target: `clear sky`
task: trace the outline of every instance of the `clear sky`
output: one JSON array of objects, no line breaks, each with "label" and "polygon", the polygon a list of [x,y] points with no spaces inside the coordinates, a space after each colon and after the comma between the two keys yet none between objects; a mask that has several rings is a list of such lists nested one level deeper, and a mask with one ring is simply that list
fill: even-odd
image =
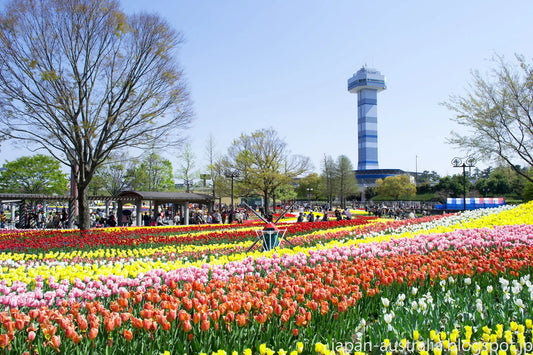
[{"label": "clear sky", "polygon": [[[380,168],[397,168],[410,171],[436,170],[441,175],[460,173],[450,163],[452,158],[462,154],[444,142],[451,131],[459,128],[449,120],[452,113],[439,104],[453,94],[463,94],[471,77],[471,71],[477,69],[484,73],[494,66],[489,60],[495,54],[501,54],[511,61],[514,53],[524,54],[530,63],[533,57],[532,37],[533,33],[533,2],[529,0],[403,1],[227,0],[123,0],[122,5],[126,13],[142,11],[159,13],[175,28],[183,33],[186,41],[180,50],[179,61],[185,71],[194,106],[195,120],[189,135],[199,170],[205,170],[205,149],[208,136],[213,134],[217,151],[223,154],[236,136],[272,126],[287,143],[292,154],[309,155],[318,173],[324,154],[336,157],[344,153],[357,167],[357,118],[356,95],[347,92],[347,80],[364,65],[379,70],[385,77],[388,89],[378,94],[378,147]],[[0,161],[11,160],[17,155],[3,146]],[[172,154],[164,154],[177,168],[178,160]]]}]

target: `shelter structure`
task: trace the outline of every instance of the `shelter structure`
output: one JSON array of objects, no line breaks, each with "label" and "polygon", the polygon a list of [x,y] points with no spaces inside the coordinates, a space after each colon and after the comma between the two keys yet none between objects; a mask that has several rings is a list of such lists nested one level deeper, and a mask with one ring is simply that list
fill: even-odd
[{"label": "shelter structure", "polygon": [[[131,191],[124,191],[115,196],[88,196],[89,201],[104,201],[106,204],[106,215],[108,215],[108,210],[110,202],[117,202],[117,216],[122,215],[122,206],[126,203],[134,204],[136,207],[135,225],[142,226],[142,202],[147,201],[152,202],[152,206],[156,212],[161,204],[167,204],[171,203],[175,206],[179,206],[182,217],[183,216],[185,224],[189,224],[189,204],[194,203],[202,204],[208,206],[209,210],[212,211],[215,198],[211,195],[196,193],[172,192],[153,192]],[[9,203],[11,206],[13,216],[16,204],[22,205],[28,202],[40,202],[46,207],[50,201],[69,201],[70,196],[20,193],[0,193],[0,204]]]},{"label": "shelter structure", "polygon": [[196,193],[174,192],[154,192],[132,191],[124,191],[116,196],[118,203],[117,215],[121,215],[122,209],[122,202],[127,201],[133,203],[136,207],[136,225],[142,225],[142,201],[151,201],[153,204],[153,209],[157,211],[160,206],[158,205],[171,203],[174,205],[180,206],[181,214],[184,219],[184,224],[189,224],[189,204],[194,203],[207,205],[210,211],[212,211],[214,204],[214,197],[211,195]]}]

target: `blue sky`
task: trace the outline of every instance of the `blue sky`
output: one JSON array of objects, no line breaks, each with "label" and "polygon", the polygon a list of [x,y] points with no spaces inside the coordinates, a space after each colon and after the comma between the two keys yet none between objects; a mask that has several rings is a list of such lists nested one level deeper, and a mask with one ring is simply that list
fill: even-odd
[{"label": "blue sky", "polygon": [[[435,170],[442,175],[460,173],[459,169],[452,168],[450,160],[462,154],[444,141],[451,131],[458,128],[450,120],[451,112],[439,104],[453,94],[463,94],[471,77],[471,71],[477,69],[484,73],[494,65],[488,60],[495,54],[501,54],[511,61],[514,53],[524,54],[530,63],[533,57],[531,40],[533,33],[533,2],[529,1],[373,1],[305,1],[275,0],[265,1],[123,0],[122,5],[126,13],[142,11],[159,13],[175,28],[183,33],[186,40],[179,53],[179,61],[185,71],[195,111],[195,120],[189,134],[199,170],[204,170],[206,139],[213,134],[218,152],[224,154],[234,138],[261,128],[273,127],[287,143],[292,154],[309,155],[318,173],[324,153],[335,158],[344,153],[357,167],[357,119],[356,96],[347,92],[347,80],[364,64],[385,74],[388,89],[378,94],[379,168],[398,168],[411,171]],[[165,156],[177,167],[176,152],[166,152]],[[14,160],[4,145],[1,160]]]}]

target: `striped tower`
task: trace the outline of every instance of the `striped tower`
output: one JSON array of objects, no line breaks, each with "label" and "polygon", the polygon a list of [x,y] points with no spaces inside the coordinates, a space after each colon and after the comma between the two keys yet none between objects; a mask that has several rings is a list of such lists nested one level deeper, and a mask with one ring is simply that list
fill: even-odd
[{"label": "striped tower", "polygon": [[378,142],[377,119],[377,92],[386,89],[385,78],[380,72],[374,69],[363,67],[348,80],[348,92],[358,94],[358,170],[364,170],[379,169],[378,158]]}]

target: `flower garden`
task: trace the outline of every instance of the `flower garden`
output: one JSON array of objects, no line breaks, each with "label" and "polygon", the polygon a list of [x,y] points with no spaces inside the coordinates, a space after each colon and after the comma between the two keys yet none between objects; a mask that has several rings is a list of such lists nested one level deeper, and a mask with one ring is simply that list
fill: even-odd
[{"label": "flower garden", "polygon": [[358,216],[351,220],[307,223],[280,223],[293,247],[282,241],[281,248],[261,253],[259,245],[248,253],[262,224],[97,229],[89,231],[4,231],[0,236],[0,348],[6,354],[262,354],[520,354],[533,353],[533,281],[530,277],[533,264],[533,202],[522,205],[397,221]]}]

